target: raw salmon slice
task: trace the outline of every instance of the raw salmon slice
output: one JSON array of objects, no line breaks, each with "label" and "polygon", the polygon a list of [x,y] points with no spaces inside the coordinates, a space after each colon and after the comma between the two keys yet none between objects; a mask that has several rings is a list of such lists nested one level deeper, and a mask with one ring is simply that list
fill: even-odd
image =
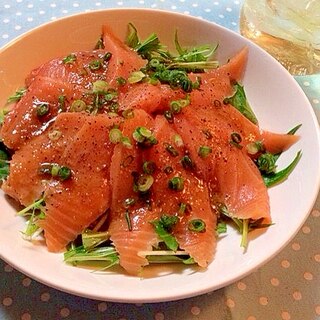
[{"label": "raw salmon slice", "polygon": [[67,146],[58,164],[69,167],[72,172],[71,178],[63,181],[59,180],[51,180],[49,186],[46,190],[44,195],[46,206],[45,219],[41,222],[41,226],[44,230],[44,234],[47,246],[49,251],[57,252],[63,249],[69,242],[74,240],[87,227],[109,208],[111,203],[110,174],[110,163],[113,150],[113,145],[109,139],[109,131],[115,124],[119,124],[118,118],[110,118],[104,115],[98,115],[96,116],[90,116],[76,135],[72,143]]},{"label": "raw salmon slice", "polygon": [[2,186],[3,191],[20,202],[22,205],[27,206],[31,204],[35,201],[40,198],[46,186],[46,182],[43,175],[38,174],[42,163],[58,163],[66,147],[71,144],[76,134],[86,120],[87,115],[80,113],[61,113],[57,118],[51,128],[41,135],[34,138],[27,144],[22,146],[19,150],[15,152],[10,163],[10,173],[8,177],[4,182]]},{"label": "raw salmon slice", "polygon": [[[132,144],[132,148],[128,148],[120,143],[115,146],[114,152],[111,160],[110,173],[112,192],[112,202],[111,206],[109,231],[114,245],[119,254],[120,264],[129,274],[138,275],[143,267],[148,264],[148,260],[144,257],[139,255],[139,252],[152,250],[152,246],[158,242],[157,236],[150,223],[148,222],[154,218],[155,212],[149,209],[146,203],[139,200],[138,194],[133,190],[134,179],[132,175],[133,172],[141,172],[142,166],[142,155],[143,151],[132,138],[132,134],[137,127],[145,127],[149,129],[153,127],[153,121],[151,117],[142,110],[134,110],[134,117],[126,120],[123,125],[122,133],[124,137],[130,138]],[[136,203],[135,205],[127,207],[124,203],[127,199],[135,199]],[[126,219],[126,213],[128,218],[130,222]]]},{"label": "raw salmon slice", "polygon": [[[212,261],[214,255],[216,244],[215,228],[216,226],[216,218],[211,209],[208,188],[205,182],[196,176],[193,168],[192,161],[186,160],[189,155],[188,151],[183,144],[183,141],[168,123],[166,119],[162,116],[158,116],[155,121],[155,136],[159,143],[152,147],[148,154],[150,161],[154,161],[156,169],[154,176],[154,183],[152,187],[152,199],[153,209],[156,209],[160,214],[171,215],[175,215],[179,218],[179,222],[173,227],[173,234],[178,241],[180,249],[185,250],[200,266],[205,267]],[[178,177],[182,181],[184,185],[182,190],[172,190],[169,186],[171,180]],[[205,229],[200,232],[192,231],[191,224],[199,218],[205,225]],[[182,206],[187,208],[183,213]]]}]

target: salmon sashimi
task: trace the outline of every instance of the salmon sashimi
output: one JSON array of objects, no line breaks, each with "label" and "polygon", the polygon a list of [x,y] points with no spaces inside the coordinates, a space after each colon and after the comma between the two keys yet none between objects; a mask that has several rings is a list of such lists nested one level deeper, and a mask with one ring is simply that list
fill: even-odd
[{"label": "salmon sashimi", "polygon": [[[58,164],[70,168],[72,174],[70,178],[65,180],[54,180],[49,183],[49,187],[45,191],[44,196],[46,205],[45,218],[41,223],[41,227],[43,228],[47,246],[49,251],[57,252],[62,250],[69,242],[74,240],[85,228],[95,220],[110,207],[111,201],[111,194],[109,166],[113,152],[113,144],[109,139],[109,130],[117,123],[117,119],[103,115],[99,116],[89,117],[82,127],[76,135],[72,143],[67,146]],[[88,179],[88,172],[90,176]]]},{"label": "salmon sashimi", "polygon": [[42,194],[46,187],[46,182],[45,177],[41,172],[41,164],[50,163],[56,163],[60,162],[61,157],[66,147],[71,144],[75,136],[86,120],[87,115],[82,113],[64,113],[59,115],[50,129],[44,134],[37,136],[28,144],[23,146],[13,155],[10,166],[10,174],[7,180],[3,182],[2,189],[9,195],[19,201],[22,205],[27,206],[31,204],[42,196]]},{"label": "salmon sashimi", "polygon": [[[154,176],[154,183],[152,187],[152,202],[154,207],[157,208],[161,215],[178,216],[178,221],[173,227],[172,233],[176,237],[180,249],[185,250],[200,266],[205,267],[212,261],[215,250],[216,242],[215,228],[216,226],[216,218],[211,209],[208,188],[206,184],[195,175],[193,165],[189,156],[188,150],[183,146],[183,141],[168,123],[164,117],[158,116],[155,121],[155,127],[154,131],[158,144],[151,148],[148,155],[155,165],[156,169]],[[202,230],[198,231],[192,228],[192,224],[199,222],[205,226]],[[172,183],[176,180],[184,186],[176,188]]]},{"label": "salmon sashimi", "polygon": [[[178,56],[166,51],[155,34],[146,41],[141,41],[131,24],[130,34],[125,44],[116,36],[109,26],[103,26],[101,37],[94,50],[75,52],[49,60],[31,71],[25,81],[26,90],[12,106],[9,112],[0,114],[0,135],[4,148],[0,150],[8,157],[0,160],[9,168],[1,187],[4,192],[27,208],[20,213],[32,216],[27,224],[42,230],[49,252],[60,252],[66,249],[65,258],[67,263],[83,263],[87,254],[90,260],[97,255],[105,263],[118,264],[130,275],[140,275],[144,267],[155,261],[194,263],[205,268],[213,261],[217,245],[217,226],[225,216],[249,225],[247,229],[272,223],[268,191],[262,174],[274,173],[276,165],[262,168],[258,160],[275,162],[280,153],[291,147],[300,138],[291,134],[274,133],[261,128],[247,102],[241,82],[245,74],[249,51],[247,47],[241,49],[223,65],[207,61],[206,51],[213,53],[213,48],[182,48],[175,38]],[[100,249],[110,250],[110,255],[101,257]],[[94,241],[89,243],[84,241],[88,232]]]},{"label": "salmon sashimi", "polygon": [[[110,175],[112,191],[112,199],[109,231],[114,245],[120,256],[120,264],[128,273],[138,275],[142,267],[148,264],[147,258],[138,254],[142,251],[151,251],[153,246],[158,242],[156,233],[149,222],[153,219],[155,214],[142,199],[139,200],[138,194],[134,190],[134,178],[133,174],[138,174],[142,169],[142,150],[132,138],[133,133],[137,128],[141,127],[149,129],[153,127],[153,120],[147,113],[142,110],[136,109],[133,117],[125,120],[122,131],[123,136],[129,138],[132,146],[128,147],[120,143],[116,145],[111,161],[110,171]],[[135,205],[129,203],[133,200]]]}]

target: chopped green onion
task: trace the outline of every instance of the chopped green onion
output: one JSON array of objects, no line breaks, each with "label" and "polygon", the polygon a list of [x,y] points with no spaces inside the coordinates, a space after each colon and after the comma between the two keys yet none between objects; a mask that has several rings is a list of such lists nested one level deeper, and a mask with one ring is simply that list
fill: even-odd
[{"label": "chopped green onion", "polygon": [[163,170],[165,173],[169,175],[170,174],[174,171],[172,167],[170,166],[166,166]]},{"label": "chopped green onion", "polygon": [[117,128],[112,128],[109,132],[109,138],[110,142],[111,142],[115,144],[119,143],[122,139],[123,138],[121,130]]},{"label": "chopped green onion", "polygon": [[60,168],[60,166],[56,164],[53,164],[51,167],[50,173],[52,176],[53,177],[54,177],[58,176]]},{"label": "chopped green onion", "polygon": [[112,55],[112,53],[110,52],[108,52],[104,54],[103,59],[106,63],[107,62],[111,59]]},{"label": "chopped green onion", "polygon": [[206,222],[201,219],[193,219],[188,222],[188,228],[190,231],[197,232],[205,232],[206,230]]},{"label": "chopped green onion", "polygon": [[174,135],[173,139],[175,144],[177,147],[181,147],[184,146],[183,140],[182,139],[180,135],[176,134],[177,135]]},{"label": "chopped green onion", "polygon": [[125,219],[127,223],[128,227],[128,230],[131,231],[132,231],[132,225],[130,215],[128,210],[126,210],[125,213]]},{"label": "chopped green onion", "polygon": [[126,198],[123,202],[124,209],[125,207],[126,209],[130,207],[135,204],[136,200],[133,198]]},{"label": "chopped green onion", "polygon": [[48,134],[48,136],[51,141],[55,141],[60,140],[58,139],[62,136],[62,132],[58,130],[55,129],[51,131]]},{"label": "chopped green onion", "polygon": [[173,113],[169,110],[165,110],[167,111],[164,111],[164,116],[169,123],[173,123],[174,121],[174,117]]},{"label": "chopped green onion", "polygon": [[66,96],[62,95],[59,95],[58,98],[58,108],[60,112],[63,111],[65,111],[65,104]]},{"label": "chopped green onion", "polygon": [[37,103],[36,106],[36,113],[38,117],[42,117],[48,114],[50,110],[49,108],[49,104],[47,103]]},{"label": "chopped green onion", "polygon": [[153,145],[158,143],[156,139],[153,135],[151,130],[150,130],[145,127],[137,127],[134,131],[132,135],[135,141],[137,141],[140,145],[145,147],[149,147]]},{"label": "chopped green onion", "polygon": [[132,145],[131,141],[129,137],[122,136],[121,141],[122,145],[127,148],[130,149],[132,148]]},{"label": "chopped green onion", "polygon": [[198,155],[202,158],[207,158],[205,157],[209,156],[210,153],[212,153],[212,148],[207,146],[200,146],[198,150]]},{"label": "chopped green onion", "polygon": [[168,187],[172,190],[178,191],[182,191],[184,188],[184,182],[183,178],[179,177],[175,177],[171,178],[168,182]]},{"label": "chopped green onion", "polygon": [[105,48],[104,43],[102,35],[98,40],[94,48],[96,50],[100,49],[104,49]]},{"label": "chopped green onion", "polygon": [[129,119],[134,117],[134,113],[133,109],[127,109],[122,112],[122,116],[126,119]]},{"label": "chopped green onion", "polygon": [[86,108],[86,103],[82,100],[78,99],[78,100],[73,101],[71,105],[70,110],[72,112],[80,112],[85,110]]},{"label": "chopped green onion", "polygon": [[164,143],[165,150],[171,155],[175,157],[179,155],[179,153],[172,145],[168,143]]},{"label": "chopped green onion", "polygon": [[148,191],[151,187],[154,181],[154,179],[151,175],[147,174],[141,174],[138,179],[136,183],[137,188],[139,192],[143,192],[143,193]]},{"label": "chopped green onion", "polygon": [[88,64],[90,70],[95,71],[96,71],[102,68],[102,64],[100,60],[96,59],[97,60],[93,60],[89,62],[89,66]]},{"label": "chopped green onion", "polygon": [[122,86],[126,84],[126,79],[122,77],[118,77],[117,76],[116,81],[119,86]]},{"label": "chopped green onion", "polygon": [[265,149],[265,148],[262,141],[256,141],[247,144],[246,147],[248,154],[253,155],[255,155],[259,153],[259,152],[263,152]]},{"label": "chopped green onion", "polygon": [[58,172],[58,176],[62,181],[66,180],[70,178],[72,173],[70,168],[66,167],[67,166],[64,166],[60,167],[60,168]]},{"label": "chopped green onion", "polygon": [[222,234],[227,232],[227,225],[226,223],[221,221],[222,222],[218,222],[216,228],[217,235],[218,234]]},{"label": "chopped green onion", "polygon": [[131,73],[128,78],[128,82],[131,84],[137,83],[143,80],[146,76],[142,71],[135,71]]},{"label": "chopped green onion", "polygon": [[110,239],[110,235],[109,232],[106,231],[102,232],[94,231],[94,232],[88,229],[81,234],[81,235],[83,247],[88,250],[89,249],[96,247],[109,240]]},{"label": "chopped green onion", "polygon": [[230,144],[231,144],[235,146],[240,149],[243,147],[239,144],[242,142],[242,139],[239,133],[235,132],[233,132],[232,134],[231,132],[231,137]]},{"label": "chopped green onion", "polygon": [[93,93],[105,93],[108,87],[108,83],[105,81],[102,80],[98,80],[92,83],[92,89]]},{"label": "chopped green onion", "polygon": [[156,167],[154,162],[152,161],[145,161],[143,164],[143,172],[147,174],[153,174],[155,170]]},{"label": "chopped green onion", "polygon": [[63,58],[62,62],[64,63],[62,64],[71,64],[76,61],[76,55],[72,53],[72,54],[69,55],[64,58]]},{"label": "chopped green onion", "polygon": [[194,168],[194,164],[189,155],[186,155],[182,157],[181,162],[182,165],[184,169],[192,169]]}]

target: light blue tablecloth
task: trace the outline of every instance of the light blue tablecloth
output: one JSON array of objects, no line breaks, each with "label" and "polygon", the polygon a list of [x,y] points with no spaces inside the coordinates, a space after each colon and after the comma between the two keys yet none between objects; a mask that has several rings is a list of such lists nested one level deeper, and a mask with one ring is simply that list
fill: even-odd
[{"label": "light blue tablecloth", "polygon": [[[212,293],[180,301],[154,304],[125,304],[95,301],[70,295],[48,287],[28,278],[0,260],[0,319],[20,320],[43,319],[78,319],[139,320],[149,319],[162,320],[200,319],[205,320],[308,320],[320,319],[320,204],[319,198],[308,219],[293,241],[275,258],[256,272],[238,282]],[[45,22],[78,12],[117,7],[144,7],[169,10],[202,17],[238,32],[238,17],[242,1],[232,0],[202,1],[180,0],[172,1],[164,0],[94,1],[76,0],[72,1],[64,0],[0,0],[0,46],[4,45],[24,32]],[[320,119],[320,76],[297,78]]]}]

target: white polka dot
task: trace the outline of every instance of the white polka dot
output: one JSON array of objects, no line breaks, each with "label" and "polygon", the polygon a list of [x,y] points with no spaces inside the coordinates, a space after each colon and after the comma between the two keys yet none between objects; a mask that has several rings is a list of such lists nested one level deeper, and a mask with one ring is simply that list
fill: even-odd
[{"label": "white polka dot", "polygon": [[309,272],[305,272],[303,276],[305,280],[311,281],[312,279],[313,281],[313,274]]},{"label": "white polka dot", "polygon": [[234,2],[234,4],[239,5],[240,3],[240,1],[236,0]]},{"label": "white polka dot", "polygon": [[30,278],[24,278],[22,282],[22,284],[25,288],[26,287],[30,286],[31,282],[32,282]]},{"label": "white polka dot", "polygon": [[259,300],[259,304],[265,306],[268,304],[268,298],[266,297],[260,297]]},{"label": "white polka dot", "polygon": [[73,3],[73,7],[76,7],[74,8],[79,7],[79,3]]},{"label": "white polka dot", "polygon": [[246,289],[246,287],[247,287],[245,283],[240,281],[240,282],[237,283],[237,285],[238,289],[242,291]]},{"label": "white polka dot", "polygon": [[298,301],[302,299],[302,295],[300,291],[295,291],[292,295],[294,300]]},{"label": "white polka dot", "polygon": [[286,311],[283,311],[281,314],[281,318],[284,320],[290,320],[291,318],[290,314]]},{"label": "white polka dot", "polygon": [[32,22],[33,21],[33,17],[28,17],[27,20],[28,22]]},{"label": "white polka dot", "polygon": [[320,210],[313,210],[311,214],[313,217],[320,217]]},{"label": "white polka dot", "polygon": [[270,281],[273,286],[279,286],[280,282],[278,278],[272,278]]},{"label": "white polka dot", "polygon": [[97,6],[101,6],[101,2],[96,2],[95,5]]},{"label": "white polka dot", "polygon": [[309,226],[305,226],[302,228],[302,232],[305,234],[310,234],[311,230]]},{"label": "white polka dot", "polygon": [[50,293],[46,292],[45,292],[43,293],[42,293],[40,297],[41,301],[46,302],[48,302],[50,299]]},{"label": "white polka dot", "polygon": [[220,3],[216,1],[215,0],[214,5],[218,6],[219,4]]},{"label": "white polka dot", "polygon": [[219,16],[219,18],[223,19],[224,17],[224,15],[222,14],[217,15]]},{"label": "white polka dot", "polygon": [[9,23],[10,21],[10,19],[6,18],[3,20],[3,23]]},{"label": "white polka dot", "polygon": [[101,312],[105,312],[107,309],[107,303],[105,302],[100,302],[98,305],[98,311]]},{"label": "white polka dot", "polygon": [[8,39],[9,37],[9,35],[7,34],[3,34],[2,37],[4,39]]},{"label": "white polka dot", "polygon": [[200,308],[196,306],[193,306],[191,309],[191,313],[194,315],[199,315],[201,312]]},{"label": "white polka dot", "polygon": [[17,25],[13,28],[16,30],[21,30],[21,26],[19,25]]},{"label": "white polka dot", "polygon": [[234,300],[233,300],[230,298],[229,297],[226,301],[226,305],[230,308],[234,308],[235,307],[235,303]]},{"label": "white polka dot", "polygon": [[2,302],[4,306],[9,307],[7,306],[11,306],[13,302],[12,298],[8,297],[5,297]]},{"label": "white polka dot", "polygon": [[303,84],[305,86],[310,86],[310,82],[306,81],[304,81]]},{"label": "white polka dot", "polygon": [[194,7],[198,7],[198,3],[194,3],[193,2],[192,7],[196,8]]},{"label": "white polka dot", "polygon": [[317,315],[320,315],[320,305],[318,305],[315,307],[315,311]]},{"label": "white polka dot", "polygon": [[211,11],[211,9],[210,8],[206,8],[204,11],[208,13],[212,12]]},{"label": "white polka dot", "polygon": [[228,7],[226,9],[227,12],[232,12],[232,8]]},{"label": "white polka dot", "polygon": [[116,3],[118,4],[116,5],[122,6],[124,4],[122,3],[124,2],[120,1]]},{"label": "white polka dot", "polygon": [[55,8],[57,6],[56,3],[51,3],[50,6],[51,8]]},{"label": "white polka dot", "polygon": [[5,9],[9,9],[11,6],[9,4],[5,4],[4,7]]},{"label": "white polka dot", "polygon": [[65,307],[61,309],[60,312],[61,317],[64,318],[68,317],[70,314],[70,310],[67,308]]},{"label": "white polka dot", "polygon": [[295,244],[294,242],[291,246],[294,251],[299,251],[301,247],[300,244],[295,242]]},{"label": "white polka dot", "polygon": [[51,20],[56,20],[58,18],[54,16],[53,17],[52,15]]},{"label": "white polka dot", "polygon": [[282,260],[281,262],[281,266],[284,268],[289,268],[290,266],[290,262],[287,260]]},{"label": "white polka dot", "polygon": [[20,3],[24,0],[16,0],[17,3]]},{"label": "white polka dot", "polygon": [[320,254],[315,254],[314,256],[314,260],[317,262],[320,262]]},{"label": "white polka dot", "polygon": [[44,10],[40,10],[39,13],[41,15],[45,14],[46,12]]},{"label": "white polka dot", "polygon": [[19,10],[17,13],[16,11],[16,16],[21,16],[22,14]]},{"label": "white polka dot", "polygon": [[235,22],[230,23],[234,26],[236,26],[238,24]]},{"label": "white polka dot", "polygon": [[165,318],[164,314],[160,312],[159,312],[155,314],[155,318],[153,319],[158,320],[164,320]]},{"label": "white polka dot", "polygon": [[177,8],[177,6],[173,5],[171,7],[172,10],[176,10]]},{"label": "white polka dot", "polygon": [[8,265],[5,265],[4,270],[6,272],[12,272],[14,270],[12,266]]},{"label": "white polka dot", "polygon": [[32,319],[30,314],[28,313],[24,313],[23,315],[22,313],[21,320],[31,320]]},{"label": "white polka dot", "polygon": [[34,5],[32,4],[28,4],[27,7],[28,8],[30,9],[34,7]]},{"label": "white polka dot", "polygon": [[140,0],[139,3],[140,4],[144,4],[146,3],[142,0]]}]

